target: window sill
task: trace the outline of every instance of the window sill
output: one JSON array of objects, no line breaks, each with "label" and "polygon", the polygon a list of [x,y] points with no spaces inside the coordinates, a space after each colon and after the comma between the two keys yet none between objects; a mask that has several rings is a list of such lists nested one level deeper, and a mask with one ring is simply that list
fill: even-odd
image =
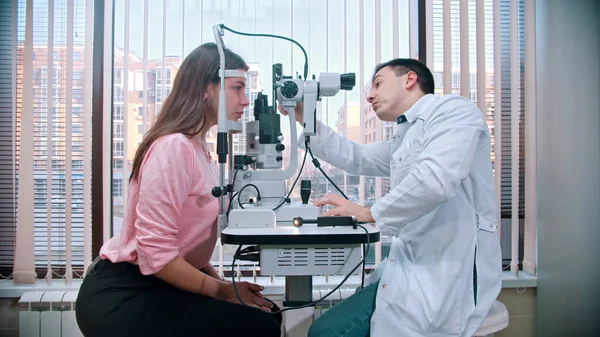
[{"label": "window sill", "polygon": [[528,273],[520,271],[517,277],[512,272],[508,271],[503,271],[502,288],[533,288],[537,287],[537,276],[532,275]]},{"label": "window sill", "polygon": [[69,291],[78,290],[82,282],[82,279],[73,279],[70,284],[66,284],[62,279],[53,279],[51,285],[44,280],[39,280],[34,284],[16,284],[11,280],[5,279],[7,280],[0,280],[0,298],[20,298],[25,292],[34,291]]},{"label": "window sill", "polygon": [[[35,284],[27,285],[17,285],[11,280],[0,280],[0,298],[20,298],[25,292],[32,291],[69,291],[78,290],[82,282],[82,279],[75,279],[69,284],[65,284],[61,279],[56,279],[50,284],[43,280],[39,281]],[[509,271],[503,271],[502,288],[529,288],[537,286],[537,277],[524,272],[520,272],[517,278]],[[274,277],[272,281],[270,277],[258,276],[255,281],[253,277],[242,277],[244,281],[255,282],[265,287],[264,294],[268,296],[281,296],[285,288],[285,277]],[[332,289],[340,283],[343,278],[342,276],[331,276],[326,279],[324,276],[313,277],[313,286],[315,290],[325,290]],[[341,288],[353,290],[360,286],[361,280],[359,276],[351,276]]]}]

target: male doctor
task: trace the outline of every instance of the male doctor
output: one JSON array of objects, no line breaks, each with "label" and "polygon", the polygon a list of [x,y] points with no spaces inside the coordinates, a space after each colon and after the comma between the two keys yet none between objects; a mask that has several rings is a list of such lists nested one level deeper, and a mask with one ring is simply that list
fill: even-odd
[{"label": "male doctor", "polygon": [[[336,195],[327,195],[313,203],[318,206],[328,204],[336,207],[323,215],[355,215],[359,221],[374,222],[383,234],[393,237],[387,258],[368,279],[369,285],[327,311],[314,322],[309,331],[309,336],[372,336],[376,337],[407,336],[472,336],[481,324],[501,290],[501,257],[497,229],[497,203],[490,156],[490,134],[481,112],[471,101],[460,96],[434,97],[434,79],[429,69],[419,61],[411,59],[395,59],[376,67],[368,99],[379,120],[398,122],[398,131],[392,140],[371,144],[360,144],[351,141],[320,123],[316,138],[311,136],[310,145],[316,156],[345,171],[359,175],[391,177],[391,191],[368,209]],[[297,110],[297,119],[302,124],[302,112]]]}]

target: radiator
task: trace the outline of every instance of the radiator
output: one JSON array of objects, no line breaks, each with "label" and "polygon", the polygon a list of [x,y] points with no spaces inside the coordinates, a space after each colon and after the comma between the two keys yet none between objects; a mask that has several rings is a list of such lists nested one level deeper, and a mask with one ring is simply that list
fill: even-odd
[{"label": "radiator", "polygon": [[[24,308],[19,313],[19,337],[83,337],[76,323],[74,307],[78,291],[36,291],[24,292],[18,303]],[[281,335],[287,337],[306,336],[306,332],[314,320],[324,312],[333,306],[354,293],[355,289],[343,288],[336,291],[326,299],[315,306],[299,310],[292,310],[284,313],[284,324]],[[331,288],[313,289],[313,300],[317,300],[329,292]],[[282,294],[276,294],[271,292],[268,296],[281,306]],[[276,286],[269,290],[277,290]]]},{"label": "radiator", "polygon": [[77,296],[78,291],[33,291],[31,292],[26,292],[20,297],[19,304],[26,309],[19,312],[19,337],[78,337],[83,336],[78,327],[75,316],[74,306]]}]

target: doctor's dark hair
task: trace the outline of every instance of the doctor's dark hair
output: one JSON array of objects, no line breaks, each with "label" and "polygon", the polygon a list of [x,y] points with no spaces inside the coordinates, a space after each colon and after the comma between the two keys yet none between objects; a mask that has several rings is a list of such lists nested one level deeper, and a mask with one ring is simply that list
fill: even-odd
[{"label": "doctor's dark hair", "polygon": [[[206,43],[199,46],[186,57],[179,68],[173,81],[172,91],[165,100],[155,122],[145,135],[135,154],[130,180],[137,180],[141,165],[148,150],[154,141],[163,136],[174,133],[181,133],[190,137],[207,131],[207,114],[208,105],[204,99],[204,94],[209,86],[220,82],[219,70],[220,62],[218,49],[216,43]],[[247,71],[249,68],[246,62],[237,54],[224,47],[225,65],[227,69],[243,69]]]},{"label": "doctor's dark hair", "polygon": [[411,71],[415,72],[417,75],[417,81],[421,90],[422,90],[424,94],[434,94],[434,79],[432,73],[426,65],[416,59],[398,58],[387,62],[379,64],[376,68],[373,75],[372,80],[380,70],[386,67],[392,67],[397,76],[401,76]]}]

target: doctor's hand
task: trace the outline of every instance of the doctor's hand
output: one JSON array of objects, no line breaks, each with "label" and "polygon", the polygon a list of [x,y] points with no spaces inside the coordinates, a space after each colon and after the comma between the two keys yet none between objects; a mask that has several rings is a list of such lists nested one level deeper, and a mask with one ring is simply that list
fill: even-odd
[{"label": "doctor's hand", "polygon": [[[299,102],[295,107],[294,111],[295,113],[295,117],[296,121],[300,123],[300,125],[304,125],[303,120],[303,103]],[[280,102],[278,105],[278,109],[281,114],[285,116],[289,115],[288,114],[284,109]]]},{"label": "doctor's hand", "polygon": [[[260,292],[260,291],[264,290],[264,287],[253,283],[243,281],[235,283],[237,289],[240,297],[245,305],[257,308],[267,312],[271,312],[272,304],[266,300]],[[217,299],[236,304],[241,304],[237,297],[232,283],[228,283],[222,282],[220,285]]]},{"label": "doctor's hand", "polygon": [[356,204],[338,195],[334,194],[326,194],[323,198],[316,200],[312,205],[317,206],[331,205],[336,207],[325,213],[321,214],[321,216],[355,216],[358,221],[370,223],[375,222],[373,218],[371,213],[370,208],[364,207]]}]

